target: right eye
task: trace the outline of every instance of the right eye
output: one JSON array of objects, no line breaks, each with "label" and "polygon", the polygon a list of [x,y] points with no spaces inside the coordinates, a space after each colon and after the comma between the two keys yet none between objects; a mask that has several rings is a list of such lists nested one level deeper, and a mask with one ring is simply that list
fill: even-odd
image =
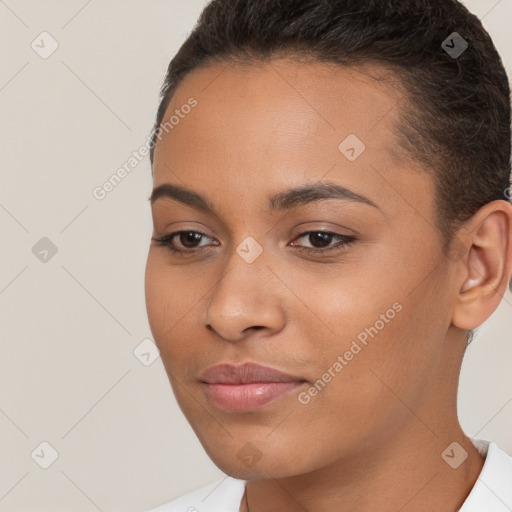
[{"label": "right eye", "polygon": [[[166,247],[172,252],[179,255],[184,256],[195,254],[204,250],[208,246],[200,245],[198,249],[195,245],[198,241],[199,243],[203,237],[210,238],[209,236],[201,232],[189,230],[180,230],[158,238],[152,238],[158,245]],[[182,248],[176,246],[174,242],[175,237],[177,239]]]}]

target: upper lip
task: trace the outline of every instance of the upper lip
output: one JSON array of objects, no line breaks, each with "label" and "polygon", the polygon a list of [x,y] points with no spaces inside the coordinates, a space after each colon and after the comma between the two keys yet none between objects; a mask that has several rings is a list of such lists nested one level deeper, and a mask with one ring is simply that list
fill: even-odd
[{"label": "upper lip", "polygon": [[221,364],[209,368],[200,375],[200,381],[211,384],[242,384],[268,382],[292,382],[305,381],[305,379],[291,375],[273,368],[252,363],[246,363],[241,365]]}]

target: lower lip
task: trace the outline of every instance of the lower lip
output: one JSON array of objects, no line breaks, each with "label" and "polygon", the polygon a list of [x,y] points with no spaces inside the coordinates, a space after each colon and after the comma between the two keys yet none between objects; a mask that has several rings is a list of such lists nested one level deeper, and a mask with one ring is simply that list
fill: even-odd
[{"label": "lower lip", "polygon": [[261,407],[279,398],[289,394],[305,384],[304,382],[260,382],[236,385],[234,384],[215,384],[203,383],[208,399],[218,408],[228,411],[237,411],[239,412],[253,410]]}]

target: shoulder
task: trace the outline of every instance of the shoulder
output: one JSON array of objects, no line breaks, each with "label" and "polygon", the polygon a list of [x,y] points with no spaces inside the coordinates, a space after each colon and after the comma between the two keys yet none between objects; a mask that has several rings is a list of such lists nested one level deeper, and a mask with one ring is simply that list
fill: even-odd
[{"label": "shoulder", "polygon": [[493,442],[481,441],[479,440],[473,443],[482,450],[485,460],[482,470],[474,486],[459,512],[480,512],[484,510],[487,512],[510,512],[512,509],[512,457]]},{"label": "shoulder", "polygon": [[238,512],[244,491],[246,482],[228,476],[182,495],[173,500],[146,511],[147,512]]}]

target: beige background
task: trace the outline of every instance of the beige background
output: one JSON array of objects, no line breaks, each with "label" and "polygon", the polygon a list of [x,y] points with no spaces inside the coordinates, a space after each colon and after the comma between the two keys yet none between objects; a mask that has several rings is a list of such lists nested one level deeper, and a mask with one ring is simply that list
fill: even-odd
[{"label": "beige background", "polygon": [[[133,1],[101,0],[0,0],[0,165],[2,185],[0,192],[0,222],[3,251],[0,275],[1,346],[0,359],[0,429],[2,448],[0,459],[0,512],[41,511],[141,511],[222,476],[207,456],[176,405],[160,359],[145,367],[132,351],[150,335],[144,300],[144,265],[152,229],[148,198],[152,185],[147,157],[102,201],[93,198],[92,190],[107,180],[142,145],[151,128],[157,105],[158,91],[168,63],[204,5],[204,0]],[[508,293],[499,309],[482,328],[466,354],[460,389],[460,417],[467,434],[495,441],[512,455],[512,342],[512,294]],[[470,0],[466,4],[483,19],[501,53],[509,74],[512,70],[512,40],[508,25],[512,15],[512,0]],[[60,47],[45,60],[30,47],[43,30],[49,32]],[[42,237],[50,238],[58,252],[44,264],[31,251]],[[45,440],[59,453],[56,461],[46,470],[37,465],[49,461],[50,449],[39,444]]]}]

